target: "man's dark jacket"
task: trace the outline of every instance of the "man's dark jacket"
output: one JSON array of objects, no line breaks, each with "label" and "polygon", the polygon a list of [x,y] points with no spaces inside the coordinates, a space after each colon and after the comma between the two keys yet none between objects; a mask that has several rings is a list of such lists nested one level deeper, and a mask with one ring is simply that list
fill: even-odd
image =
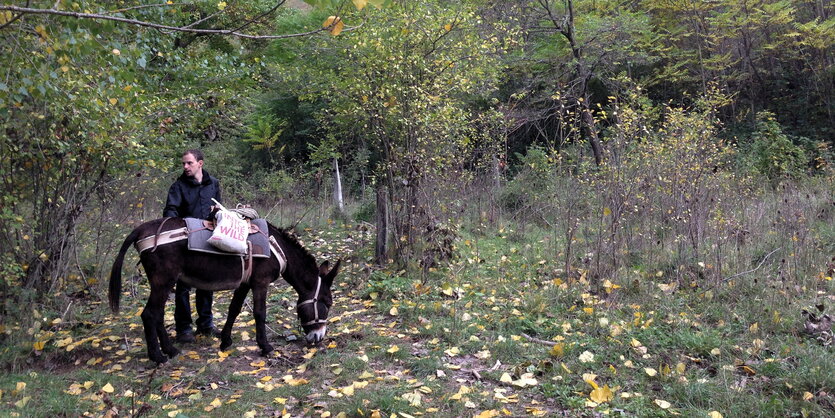
[{"label": "man's dark jacket", "polygon": [[221,202],[220,188],[219,181],[208,173],[204,169],[202,183],[198,183],[195,178],[186,176],[183,174],[172,184],[169,190],[163,214],[164,217],[194,217],[204,219],[208,219],[210,214],[213,198]]}]

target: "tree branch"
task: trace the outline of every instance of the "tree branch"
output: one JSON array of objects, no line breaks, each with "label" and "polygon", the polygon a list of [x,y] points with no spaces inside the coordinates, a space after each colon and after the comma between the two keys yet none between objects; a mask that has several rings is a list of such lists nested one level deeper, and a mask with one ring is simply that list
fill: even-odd
[{"label": "tree branch", "polygon": [[[138,26],[170,31],[200,34],[209,34],[238,37],[240,38],[257,40],[284,39],[307,36],[321,32],[330,30],[330,27],[320,28],[307,32],[279,35],[256,35],[240,32],[236,29],[198,29],[190,27],[191,25],[182,27],[166,25],[139,20],[101,14],[73,12],[53,9],[43,9],[13,6],[7,5],[0,5],[0,11],[10,11],[19,15],[12,19],[16,19],[26,14],[56,15],[81,19],[104,20],[113,21]],[[349,31],[357,28],[357,27],[343,29],[343,31]],[[242,27],[249,25],[251,21],[241,26]],[[7,22],[7,26],[11,22]]]},{"label": "tree branch", "polygon": [[[119,9],[107,12],[109,14],[121,13],[127,11],[141,9],[156,7],[171,7],[183,5],[183,3],[171,4],[165,3],[157,4],[141,5]],[[55,5],[53,7],[55,10],[60,5],[60,1],[56,1]]]}]

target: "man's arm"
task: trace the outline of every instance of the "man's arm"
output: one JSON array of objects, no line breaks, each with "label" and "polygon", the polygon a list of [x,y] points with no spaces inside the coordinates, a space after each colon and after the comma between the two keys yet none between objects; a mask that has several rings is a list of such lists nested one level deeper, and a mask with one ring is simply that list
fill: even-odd
[{"label": "man's arm", "polygon": [[163,217],[179,217],[179,208],[182,203],[182,194],[176,183],[175,183],[170,187],[163,212]]}]

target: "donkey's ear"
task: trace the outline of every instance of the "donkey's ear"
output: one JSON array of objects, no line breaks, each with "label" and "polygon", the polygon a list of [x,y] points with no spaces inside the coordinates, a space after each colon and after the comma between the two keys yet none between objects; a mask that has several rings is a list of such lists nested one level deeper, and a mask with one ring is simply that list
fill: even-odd
[{"label": "donkey's ear", "polygon": [[329,261],[325,260],[327,261],[322,262],[320,266],[319,267],[319,276],[323,278],[326,276],[329,271]]},{"label": "donkey's ear", "polygon": [[329,269],[329,262],[325,261],[319,266],[320,276],[325,283],[329,286],[333,283],[333,281],[337,274],[342,260],[337,260],[337,261],[332,269]]}]

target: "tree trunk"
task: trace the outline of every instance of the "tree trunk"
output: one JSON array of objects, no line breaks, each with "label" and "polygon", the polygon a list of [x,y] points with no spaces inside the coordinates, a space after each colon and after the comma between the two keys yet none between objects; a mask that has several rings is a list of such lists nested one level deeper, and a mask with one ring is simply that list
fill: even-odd
[{"label": "tree trunk", "polygon": [[382,266],[386,264],[388,256],[388,208],[386,187],[378,184],[376,191],[376,227],[375,262],[378,266]]},{"label": "tree trunk", "polygon": [[596,129],[594,118],[588,106],[588,100],[584,100],[582,107],[582,112],[583,126],[586,130],[587,137],[591,146],[596,165],[600,167],[602,160],[602,151]]},{"label": "tree trunk", "polygon": [[338,159],[334,157],[333,162],[334,191],[333,192],[334,203],[340,216],[344,215],[344,205],[340,173],[339,168]]}]

